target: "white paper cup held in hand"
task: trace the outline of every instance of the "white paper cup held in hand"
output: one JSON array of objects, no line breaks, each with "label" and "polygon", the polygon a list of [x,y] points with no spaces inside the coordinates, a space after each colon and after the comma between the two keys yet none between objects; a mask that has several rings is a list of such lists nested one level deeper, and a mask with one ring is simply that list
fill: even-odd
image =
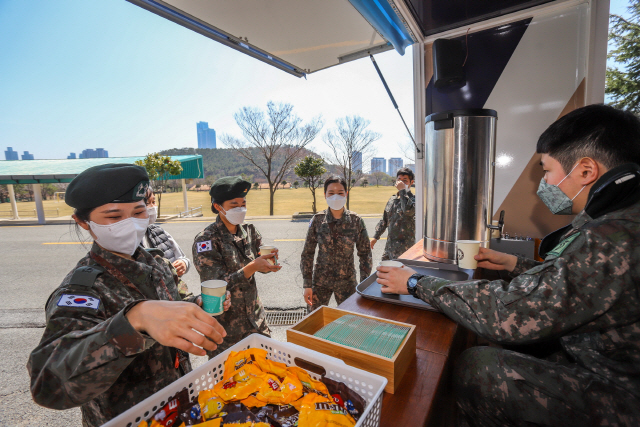
[{"label": "white paper cup held in hand", "polygon": [[[262,245],[264,246],[260,246],[259,250],[259,254],[262,256],[270,254],[276,250],[277,248],[274,246]],[[273,257],[275,258],[271,258],[267,259],[268,262],[273,265],[278,265],[277,258]]]},{"label": "white paper cup held in hand", "polygon": [[382,260],[384,261],[380,261],[379,266],[392,267],[396,267],[400,268],[404,267],[404,264],[402,262],[390,260]]},{"label": "white paper cup held in hand", "polygon": [[477,262],[474,257],[479,253],[480,246],[481,242],[473,240],[459,240],[456,242],[457,246],[457,254],[458,264],[460,268],[467,269],[477,269]]},{"label": "white paper cup held in hand", "polygon": [[201,283],[201,289],[202,307],[204,311],[214,316],[224,313],[223,304],[226,298],[226,292],[227,282],[220,280],[209,280]]}]

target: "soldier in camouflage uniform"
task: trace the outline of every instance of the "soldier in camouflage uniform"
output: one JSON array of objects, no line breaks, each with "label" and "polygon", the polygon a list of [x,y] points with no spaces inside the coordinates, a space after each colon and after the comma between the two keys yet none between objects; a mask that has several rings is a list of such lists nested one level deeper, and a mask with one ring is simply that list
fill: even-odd
[{"label": "soldier in camouflage uniform", "polygon": [[[355,292],[355,288],[358,283],[354,266],[354,245],[357,250],[361,280],[369,276],[372,268],[372,254],[365,224],[360,216],[345,209],[346,195],[346,183],[343,178],[333,177],[325,181],[325,196],[330,207],[317,214],[311,219],[301,259],[301,267],[305,292],[304,297],[312,311],[322,305],[328,305],[331,295],[335,294],[336,302],[340,304]],[[316,247],[318,245],[318,254],[314,268],[313,264]]]},{"label": "soldier in camouflage uniform", "polygon": [[269,264],[268,259],[277,259],[277,253],[263,256],[259,256],[259,249],[262,244],[262,237],[253,224],[243,223],[246,212],[246,196],[251,186],[249,182],[237,177],[224,177],[216,181],[211,188],[212,211],[218,214],[216,220],[196,236],[192,248],[194,263],[202,282],[209,280],[223,280],[227,282],[227,288],[231,293],[231,309],[216,318],[228,333],[223,343],[213,352],[207,352],[210,358],[225,350],[250,334],[257,333],[270,336],[270,331],[266,322],[266,314],[258,295],[255,276],[256,272],[266,273],[278,271],[282,266]]},{"label": "soldier in camouflage uniform", "polygon": [[593,105],[573,111],[550,126],[537,143],[545,173],[537,193],[553,213],[578,214],[569,225],[545,237],[539,250],[544,263],[484,249],[476,257],[479,267],[508,272],[511,280],[477,280],[455,283],[439,278],[416,275],[412,270],[379,267],[379,280],[390,292],[412,294],[437,307],[452,319],[491,341],[510,348],[471,348],[458,359],[455,381],[461,425],[559,426],[610,425],[640,426],[640,245],[640,120],[631,114],[600,105]]},{"label": "soldier in camouflage uniform", "polygon": [[[202,356],[205,352],[191,343],[210,349],[215,348],[215,344],[194,332],[192,327],[220,344],[224,331],[217,322],[195,304],[195,298],[185,289],[177,289],[177,272],[160,253],[151,253],[138,246],[145,230],[148,217],[143,198],[148,177],[144,168],[131,165],[103,165],[88,169],[71,182],[67,190],[66,202],[76,209],[74,217],[79,225],[91,232],[95,240],[89,252],[65,278],[60,286],[50,296],[46,305],[46,326],[41,342],[31,353],[27,366],[31,379],[31,392],[36,403],[52,409],[65,409],[81,406],[83,426],[100,426],[192,370],[185,350]],[[123,232],[114,237],[111,229]],[[101,183],[109,183],[108,188],[101,188]]]},{"label": "soldier in camouflage uniform", "polygon": [[410,188],[414,182],[414,174],[412,170],[406,167],[398,170],[397,175],[396,187],[399,191],[390,198],[383,213],[383,217],[377,225],[375,229],[374,237],[371,241],[371,250],[387,228],[389,229],[387,240],[382,258],[382,260],[387,260],[396,259],[413,245],[415,241],[415,196],[411,193]]}]

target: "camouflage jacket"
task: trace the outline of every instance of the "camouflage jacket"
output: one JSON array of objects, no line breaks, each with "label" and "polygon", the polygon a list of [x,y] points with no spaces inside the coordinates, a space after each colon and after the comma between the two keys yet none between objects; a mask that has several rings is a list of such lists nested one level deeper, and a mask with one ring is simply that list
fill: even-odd
[{"label": "camouflage jacket", "polygon": [[374,239],[378,240],[387,228],[389,229],[387,240],[384,251],[383,259],[395,259],[408,250],[415,242],[415,196],[409,191],[403,189],[391,197],[388,202],[383,213],[383,217],[375,228]]},{"label": "camouflage jacket", "polygon": [[[356,273],[354,265],[354,245],[357,250],[359,261],[360,279],[364,280],[371,273],[372,265],[372,255],[369,238],[364,221],[358,214],[346,210],[340,219],[335,219],[328,208],[316,215],[311,219],[301,258],[301,267],[303,278],[303,288],[310,288],[316,286],[328,287],[339,283],[357,283]],[[313,263],[316,247],[318,245],[318,255],[314,267]]]},{"label": "camouflage jacket", "polygon": [[[163,388],[191,370],[189,359],[181,357],[180,370],[175,367],[176,349],[163,346],[145,334],[137,333],[124,314],[137,303],[146,300],[193,300],[192,295],[180,294],[176,286],[177,274],[168,261],[158,255],[154,256],[140,248],[134,254],[134,261],[123,258],[101,248],[95,242],[90,251],[65,278],[62,283],[50,296],[46,306],[46,326],[41,342],[31,353],[27,366],[31,379],[31,392],[36,403],[52,409],[64,409],[81,406],[84,425],[99,426]],[[91,283],[81,285],[70,283],[76,269],[84,266],[101,267],[105,261],[109,267]]]},{"label": "camouflage jacket", "polygon": [[227,333],[226,344],[233,344],[251,330],[258,332],[269,331],[266,322],[266,315],[258,294],[255,277],[245,278],[243,268],[252,261],[259,256],[259,248],[262,243],[262,237],[253,224],[245,223],[238,226],[236,234],[231,234],[219,217],[211,224],[196,236],[192,249],[194,264],[199,274],[201,282],[208,280],[223,280],[227,282],[227,289],[231,294],[231,308],[216,318],[225,329]]},{"label": "camouflage jacket", "polygon": [[578,365],[613,381],[640,398],[640,244],[640,201],[630,206],[593,219],[584,211],[577,215],[557,246],[540,262],[519,258],[510,283],[500,280],[493,281],[481,280],[453,283],[443,279],[425,276],[417,283],[420,298],[439,308],[452,319],[490,340],[500,343],[523,344],[559,338],[565,353]]}]

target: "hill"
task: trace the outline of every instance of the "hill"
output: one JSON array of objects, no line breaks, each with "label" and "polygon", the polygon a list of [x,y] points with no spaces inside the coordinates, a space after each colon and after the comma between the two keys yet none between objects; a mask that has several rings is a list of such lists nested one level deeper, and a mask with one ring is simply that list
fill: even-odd
[{"label": "hill", "polygon": [[[199,154],[203,156],[203,161],[205,180],[211,182],[218,178],[225,176],[235,176],[243,174],[251,180],[249,181],[262,183],[267,181],[262,173],[245,158],[232,149],[227,148],[209,149],[182,148],[180,149],[172,149],[161,151],[160,154],[165,155],[190,155]],[[289,181],[297,179],[292,169],[285,177],[285,181]],[[313,155],[318,155],[308,149],[303,149],[302,156]],[[274,159],[274,167],[278,170],[282,163]],[[251,149],[255,153],[258,157],[258,149]]]}]

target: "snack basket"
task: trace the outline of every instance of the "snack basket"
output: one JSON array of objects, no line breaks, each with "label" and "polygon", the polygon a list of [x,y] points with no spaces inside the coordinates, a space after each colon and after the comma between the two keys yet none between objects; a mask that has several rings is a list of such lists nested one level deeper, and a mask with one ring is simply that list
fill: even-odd
[{"label": "snack basket", "polygon": [[171,397],[184,388],[188,388],[191,399],[196,398],[201,390],[210,389],[222,378],[224,371],[224,364],[231,351],[239,351],[251,348],[260,348],[268,351],[267,358],[291,366],[297,366],[306,370],[315,380],[324,377],[343,382],[360,395],[367,404],[355,427],[375,427],[379,425],[383,391],[387,383],[386,378],[347,365],[341,360],[294,344],[280,342],[259,334],[252,334],[198,368],[106,423],[102,427],[136,427],[141,421],[150,417],[160,408],[164,406]]}]

